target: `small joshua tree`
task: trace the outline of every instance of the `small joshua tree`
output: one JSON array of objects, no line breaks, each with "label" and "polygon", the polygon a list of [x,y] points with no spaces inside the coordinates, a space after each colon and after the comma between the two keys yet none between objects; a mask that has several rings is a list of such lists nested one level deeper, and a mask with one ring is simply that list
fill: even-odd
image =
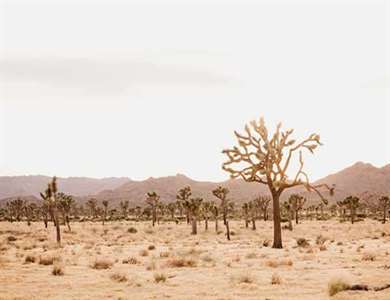
[{"label": "small joshua tree", "polygon": [[202,206],[201,211],[204,218],[205,224],[205,231],[209,230],[208,229],[208,223],[210,216],[212,213],[214,209],[215,203],[211,201],[204,201],[202,204]]},{"label": "small joshua tree", "polygon": [[385,224],[386,222],[387,214],[386,214],[388,209],[390,206],[390,198],[387,196],[383,196],[379,198],[379,207],[382,209],[383,213],[383,218],[382,223]]},{"label": "small joshua tree", "polygon": [[306,202],[306,198],[297,194],[293,194],[289,197],[289,201],[292,206],[292,209],[295,216],[295,221],[297,225],[299,222],[299,213],[303,208],[303,207]]},{"label": "small joshua tree", "polygon": [[220,206],[222,213],[224,225],[226,226],[227,234],[227,239],[230,240],[230,234],[229,223],[227,219],[227,215],[230,207],[231,207],[231,200],[227,198],[229,191],[228,189],[220,186],[217,187],[217,188],[212,191],[213,195],[219,199],[220,201]]},{"label": "small joshua tree", "polygon": [[177,206],[176,208],[176,203],[174,202],[170,202],[167,206],[167,210],[169,211],[170,215],[172,221],[175,221],[175,214],[176,210]]},{"label": "small joshua tree", "polygon": [[286,213],[288,221],[288,228],[291,232],[293,229],[292,221],[293,215],[293,210],[292,205],[290,201],[286,201],[283,203],[283,207]]},{"label": "small joshua tree", "polygon": [[250,203],[246,202],[242,205],[242,210],[244,215],[245,225],[246,228],[248,228],[249,222],[249,213],[250,209],[249,208],[249,204]]},{"label": "small joshua tree", "polygon": [[180,207],[184,208],[186,213],[186,217],[187,223],[188,225],[190,221],[190,214],[188,202],[191,195],[192,195],[191,188],[190,186],[187,186],[179,190],[176,196],[176,198],[180,204]]},{"label": "small joshua tree", "polygon": [[103,199],[102,204],[104,208],[104,211],[102,221],[102,225],[104,225],[107,217],[108,208],[109,204],[108,200],[104,200]]},{"label": "small joshua tree", "polygon": [[264,221],[267,221],[268,217],[268,207],[271,200],[271,198],[267,196],[259,196],[255,198],[254,201],[256,204],[256,205],[260,210],[262,212]]},{"label": "small joshua tree", "polygon": [[349,208],[350,212],[351,223],[354,224],[355,219],[356,215],[356,211],[359,206],[359,198],[355,196],[348,196],[348,197],[344,199],[344,204]]},{"label": "small joshua tree", "polygon": [[[291,138],[293,130],[282,131],[279,123],[274,134],[270,134],[262,117],[259,121],[253,121],[245,127],[245,134],[234,133],[238,141],[238,146],[222,151],[229,159],[223,164],[222,168],[229,173],[232,178],[240,177],[247,182],[256,182],[268,186],[273,200],[274,237],[273,248],[282,248],[282,239],[280,209],[280,196],[287,189],[299,186],[305,187],[309,191],[315,191],[324,203],[328,202],[322,195],[320,188],[325,186],[333,195],[333,189],[324,184],[318,185],[314,185],[310,183],[308,175],[304,170],[303,150],[307,150],[313,153],[316,148],[321,144],[319,134],[312,134],[308,137],[300,142]],[[299,153],[299,168],[293,177],[289,178],[288,174],[291,161],[296,153]]]},{"label": "small joshua tree", "polygon": [[120,202],[120,209],[122,214],[122,218],[125,219],[127,218],[129,207],[129,200],[125,200]]},{"label": "small joshua tree", "polygon": [[200,215],[203,199],[198,197],[199,198],[191,198],[189,201],[189,209],[191,218],[192,230],[192,234],[195,235],[197,234],[197,222]]},{"label": "small joshua tree", "polygon": [[58,193],[58,195],[57,196],[60,209],[62,212],[64,221],[67,225],[69,232],[71,231],[70,223],[70,219],[69,217],[71,208],[74,203],[74,200],[72,196],[64,194],[65,193]]},{"label": "small joshua tree", "polygon": [[160,198],[160,197],[157,193],[153,191],[154,192],[149,192],[147,193],[146,202],[150,207],[152,212],[152,226],[155,226],[155,224],[157,221],[157,211]]}]

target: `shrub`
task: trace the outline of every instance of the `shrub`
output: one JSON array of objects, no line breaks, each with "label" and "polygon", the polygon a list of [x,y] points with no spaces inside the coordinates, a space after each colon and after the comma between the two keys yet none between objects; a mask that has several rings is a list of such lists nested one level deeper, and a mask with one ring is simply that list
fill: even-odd
[{"label": "shrub", "polygon": [[243,283],[250,284],[254,282],[255,281],[252,275],[248,273],[244,273],[246,274],[241,274],[234,278],[234,280],[238,282],[239,283]]},{"label": "shrub", "polygon": [[166,278],[167,279],[165,274],[161,273],[155,273],[154,276],[154,281],[157,283],[164,282],[162,283],[166,282]]},{"label": "shrub", "polygon": [[128,281],[128,279],[126,275],[127,274],[119,273],[118,272],[116,273],[111,274],[110,279],[111,277],[111,280],[118,282],[124,282]]},{"label": "shrub", "polygon": [[39,264],[44,265],[54,265],[52,264],[56,261],[58,261],[60,260],[59,257],[52,255],[46,254],[48,255],[40,256],[39,260]]},{"label": "shrub", "polygon": [[271,284],[274,285],[280,285],[281,283],[281,278],[277,273],[273,273],[273,274],[271,278]]},{"label": "shrub", "polygon": [[269,247],[271,245],[271,241],[269,240],[264,240],[263,243],[264,248],[265,247]]},{"label": "shrub", "polygon": [[257,254],[253,252],[249,253],[245,256],[247,259],[253,259],[257,258]]},{"label": "shrub", "polygon": [[304,248],[310,246],[309,242],[304,238],[298,238],[297,240],[297,244],[299,247],[303,247]]},{"label": "shrub", "polygon": [[345,280],[345,279],[340,278],[337,278],[330,280],[328,284],[328,290],[329,296],[333,296],[338,293],[342,291],[347,290],[351,287],[350,286]]},{"label": "shrub", "polygon": [[25,258],[25,263],[35,263],[36,259],[36,257],[31,255],[27,255]]},{"label": "shrub", "polygon": [[166,258],[170,256],[170,253],[166,251],[164,252],[160,252],[160,258]]},{"label": "shrub", "polygon": [[290,259],[272,260],[272,259],[265,262],[266,266],[274,268],[276,268],[280,266],[292,266],[293,264],[292,260]]},{"label": "shrub", "polygon": [[131,227],[127,230],[128,232],[129,233],[134,234],[138,232],[136,228],[132,227]]},{"label": "shrub", "polygon": [[328,239],[322,235],[318,235],[316,239],[316,244],[319,245],[324,245],[324,244]]},{"label": "shrub", "polygon": [[8,236],[7,238],[8,242],[13,242],[17,240],[17,238],[13,236]]},{"label": "shrub", "polygon": [[189,267],[196,267],[197,263],[196,261],[192,259],[180,258],[172,258],[167,262],[167,266],[170,267],[174,268]]},{"label": "shrub", "polygon": [[139,263],[140,262],[136,259],[138,258],[132,257],[129,258],[125,259],[122,260],[123,265],[124,264],[130,264],[135,265]]},{"label": "shrub", "polygon": [[57,276],[63,276],[64,274],[64,270],[63,266],[58,265],[54,265],[52,271],[52,275]]},{"label": "shrub", "polygon": [[157,248],[153,245],[149,245],[148,248],[149,251],[155,250]]},{"label": "shrub", "polygon": [[376,257],[377,256],[373,253],[369,253],[367,252],[362,255],[362,260],[365,261],[375,261]]},{"label": "shrub", "polygon": [[91,268],[98,270],[108,269],[112,267],[114,263],[110,260],[105,258],[97,258],[99,259],[95,259],[95,260],[91,266]]}]

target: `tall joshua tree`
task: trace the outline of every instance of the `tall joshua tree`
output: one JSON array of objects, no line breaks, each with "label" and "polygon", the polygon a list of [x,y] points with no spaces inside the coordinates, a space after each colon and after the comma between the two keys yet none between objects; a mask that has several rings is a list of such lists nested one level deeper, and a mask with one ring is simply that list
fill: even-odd
[{"label": "tall joshua tree", "polygon": [[152,211],[152,226],[155,226],[155,224],[157,220],[157,211],[160,198],[160,196],[155,192],[148,192],[146,196],[146,203],[151,206],[150,207]]},{"label": "tall joshua tree", "polygon": [[[245,133],[241,134],[235,131],[235,135],[238,141],[238,146],[222,151],[229,158],[221,167],[226,171],[234,178],[240,177],[248,182],[256,182],[262,184],[267,185],[272,196],[273,203],[274,235],[273,248],[282,248],[281,218],[280,215],[280,196],[286,190],[293,187],[304,186],[308,191],[315,191],[323,202],[327,203],[319,188],[326,187],[333,195],[333,189],[324,184],[318,185],[314,185],[310,182],[307,174],[304,170],[303,150],[307,150],[313,153],[316,148],[321,144],[319,134],[311,134],[305,139],[299,142],[291,138],[293,130],[289,130],[283,131],[278,123],[276,131],[270,135],[262,117],[259,121],[252,121],[249,126],[245,126]],[[294,176],[290,178],[288,174],[291,172],[290,167],[290,161],[299,153],[299,167]]]},{"label": "tall joshua tree", "polygon": [[48,187],[45,191],[45,194],[41,193],[41,197],[45,200],[43,201],[48,201],[50,209],[51,209],[53,216],[53,220],[55,224],[56,230],[56,239],[58,244],[60,245],[61,243],[61,235],[58,209],[59,211],[59,205],[57,197],[57,181],[55,175],[52,180],[48,185]]},{"label": "tall joshua tree", "polygon": [[189,224],[190,220],[190,215],[189,206],[187,202],[188,202],[191,195],[192,195],[191,188],[190,186],[186,186],[178,191],[176,198],[180,204],[181,207],[185,209],[186,215],[187,224]]},{"label": "tall joshua tree", "polygon": [[380,207],[383,211],[383,218],[382,223],[385,224],[386,222],[387,215],[387,211],[390,206],[390,198],[387,196],[383,196],[379,198],[379,205]]}]

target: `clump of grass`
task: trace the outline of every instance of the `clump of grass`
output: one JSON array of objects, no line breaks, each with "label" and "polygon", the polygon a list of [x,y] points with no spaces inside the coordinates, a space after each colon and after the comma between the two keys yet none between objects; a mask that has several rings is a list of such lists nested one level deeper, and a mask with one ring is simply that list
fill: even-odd
[{"label": "clump of grass", "polygon": [[149,252],[145,249],[141,250],[140,249],[139,255],[143,257],[145,257],[149,255]]},{"label": "clump of grass", "polygon": [[253,259],[257,258],[257,254],[254,252],[253,252],[246,254],[245,258],[246,257],[248,259]]},{"label": "clump of grass", "polygon": [[137,233],[138,232],[136,228],[132,227],[128,228],[127,232],[133,234]]},{"label": "clump of grass", "polygon": [[320,236],[319,234],[316,238],[316,244],[319,245],[324,245],[324,243],[329,239],[327,238],[320,234]]},{"label": "clump of grass", "polygon": [[91,268],[98,270],[108,269],[112,267],[114,263],[110,260],[106,258],[98,258],[92,263]]},{"label": "clump of grass", "polygon": [[31,263],[35,263],[36,261],[36,257],[32,255],[27,255],[25,258],[25,262],[26,264]]},{"label": "clump of grass", "polygon": [[156,249],[155,245],[149,245],[148,248],[149,251],[155,250]]},{"label": "clump of grass", "polygon": [[162,251],[164,252],[160,252],[160,258],[168,258],[170,255],[170,253],[166,251]]},{"label": "clump of grass", "polygon": [[305,248],[309,246],[310,246],[310,244],[307,239],[303,238],[299,238],[298,237],[297,242],[298,247],[302,247]]},{"label": "clump of grass", "polygon": [[172,258],[167,262],[167,266],[172,268],[191,267],[196,267],[197,263],[194,259],[188,258]]},{"label": "clump of grass", "polygon": [[138,259],[134,257],[129,257],[131,258],[123,259],[122,262],[124,264],[130,264],[135,265],[139,263]]},{"label": "clump of grass", "polygon": [[377,256],[373,253],[367,252],[362,255],[362,260],[365,261],[375,261],[376,257]]},{"label": "clump of grass", "polygon": [[110,279],[116,282],[122,283],[123,282],[127,282],[128,280],[128,276],[127,278],[126,274],[117,272],[115,273],[114,273],[110,275]]},{"label": "clump of grass", "polygon": [[269,240],[264,240],[263,243],[264,248],[265,247],[269,247],[271,245],[271,241]]},{"label": "clump of grass", "polygon": [[255,281],[253,276],[249,273],[243,273],[245,274],[240,274],[237,276],[233,278],[233,280],[240,284],[244,283],[246,284],[250,284],[254,282]]},{"label": "clump of grass", "polygon": [[39,264],[42,265],[53,265],[54,262],[59,261],[60,261],[60,258],[57,256],[49,254],[45,254],[47,255],[40,256],[39,259]]},{"label": "clump of grass", "polygon": [[53,267],[52,271],[52,275],[57,276],[63,276],[64,274],[64,267],[60,265],[56,264]]},{"label": "clump of grass", "polygon": [[273,273],[271,279],[271,284],[274,285],[280,285],[282,281],[280,275],[276,273]]},{"label": "clump of grass", "polygon": [[17,240],[17,238],[13,236],[8,236],[7,239],[8,242],[13,242]]},{"label": "clump of grass", "polygon": [[265,262],[266,266],[274,268],[276,268],[280,266],[292,266],[293,264],[293,263],[291,259],[283,259],[279,260],[271,259]]},{"label": "clump of grass", "polygon": [[201,260],[208,263],[214,262],[214,259],[209,255],[205,255],[201,257]]},{"label": "clump of grass", "polygon": [[157,283],[163,282],[162,283],[166,282],[167,278],[165,274],[161,273],[155,273],[154,276],[154,281]]},{"label": "clump of grass", "polygon": [[338,293],[342,291],[347,290],[350,288],[350,284],[343,278],[333,278],[335,279],[331,279],[328,284],[328,292],[329,296],[333,296]]}]

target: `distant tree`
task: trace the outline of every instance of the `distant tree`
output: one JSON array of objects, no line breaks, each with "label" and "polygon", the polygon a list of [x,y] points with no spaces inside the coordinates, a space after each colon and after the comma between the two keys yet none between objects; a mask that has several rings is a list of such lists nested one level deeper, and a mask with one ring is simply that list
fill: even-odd
[{"label": "distant tree", "polygon": [[271,199],[270,197],[261,195],[257,197],[254,200],[255,203],[257,208],[259,208],[263,216],[263,220],[266,221],[267,221],[268,217],[268,209]]},{"label": "distant tree", "polygon": [[243,213],[245,222],[245,227],[248,228],[249,222],[249,211],[250,211],[249,207],[249,203],[248,202],[244,202],[246,203],[243,203],[242,208]]},{"label": "distant tree", "polygon": [[57,242],[60,246],[61,242],[61,235],[59,219],[59,212],[58,214],[60,204],[57,198],[57,181],[56,177],[53,177],[52,181],[48,184],[48,188],[46,189],[44,193],[41,193],[41,197],[46,201],[48,202],[53,215],[53,220],[55,224],[56,228],[56,236]]},{"label": "distant tree", "polygon": [[108,200],[104,200],[103,199],[102,204],[104,208],[104,211],[102,221],[102,225],[104,225],[107,217],[108,208],[109,204]]},{"label": "distant tree", "polygon": [[[312,134],[307,138],[300,142],[290,138],[294,130],[281,131],[281,124],[278,124],[275,133],[270,135],[262,117],[258,122],[254,121],[245,127],[245,134],[235,133],[239,145],[222,152],[227,155],[228,159],[223,165],[223,169],[229,173],[232,178],[240,177],[248,182],[256,182],[262,184],[267,185],[272,196],[273,202],[274,236],[273,248],[282,248],[282,239],[280,209],[280,196],[287,189],[299,186],[305,187],[308,191],[312,191],[316,192],[323,202],[327,204],[327,200],[321,195],[320,188],[325,186],[333,195],[333,189],[324,184],[318,185],[314,185],[310,182],[307,174],[303,169],[304,163],[302,150],[308,150],[313,153],[317,146],[321,145],[320,140],[320,136],[316,134]],[[298,151],[299,155],[299,161],[300,165],[295,175],[291,178],[287,175],[291,160]]]},{"label": "distant tree", "polygon": [[97,208],[98,204],[97,203],[97,199],[93,198],[89,198],[86,204],[89,210],[90,215],[94,220],[97,216]]},{"label": "distant tree", "polygon": [[129,204],[129,200],[125,200],[120,202],[120,208],[123,220],[124,219],[126,219],[128,214]]},{"label": "distant tree", "polygon": [[146,199],[146,203],[150,206],[152,215],[152,226],[155,226],[155,224],[157,221],[157,211],[160,198],[160,197],[157,193],[153,191],[154,192],[148,192],[147,195]]},{"label": "distant tree", "polygon": [[356,211],[359,206],[359,198],[355,196],[348,196],[348,197],[344,199],[344,204],[348,207],[350,211],[350,215],[351,223],[354,224],[355,219],[356,215]]},{"label": "distant tree", "polygon": [[191,198],[189,201],[189,207],[191,219],[192,229],[192,234],[195,235],[197,234],[197,222],[200,215],[201,210],[201,206],[203,201],[203,199],[198,197],[196,198]]},{"label": "distant tree", "polygon": [[207,232],[208,228],[208,223],[210,216],[212,213],[214,209],[215,203],[211,201],[204,201],[202,204],[202,213],[204,218],[205,224],[205,229]]},{"label": "distant tree", "polygon": [[297,225],[299,222],[299,213],[303,208],[303,207],[306,202],[306,198],[298,194],[293,194],[289,196],[289,201],[292,207],[292,210],[295,216],[295,221]]},{"label": "distant tree", "polygon": [[286,214],[288,221],[288,228],[291,232],[293,229],[292,221],[293,217],[293,210],[292,205],[290,201],[287,201],[283,202],[283,207],[286,213]]},{"label": "distant tree", "polygon": [[220,200],[220,209],[222,212],[223,221],[227,231],[227,237],[229,241],[230,239],[230,234],[229,223],[227,219],[228,212],[229,208],[231,205],[231,200],[227,198],[227,196],[229,192],[228,188],[225,188],[221,186],[218,186],[217,188],[212,191],[212,194]]},{"label": "distant tree", "polygon": [[389,210],[390,204],[390,198],[387,196],[383,196],[379,198],[379,207],[382,209],[383,213],[383,218],[382,223],[384,224],[386,223],[387,213],[388,208]]},{"label": "distant tree", "polygon": [[72,206],[74,204],[74,200],[72,196],[71,195],[67,195],[63,193],[58,193],[57,197],[58,199],[59,207],[62,213],[65,225],[66,224],[70,233],[71,230],[70,223],[70,217],[69,217]]},{"label": "distant tree", "polygon": [[179,203],[180,207],[181,207],[185,209],[186,215],[187,224],[189,224],[190,220],[189,202],[188,204],[188,202],[191,195],[192,195],[191,189],[190,185],[178,190],[178,192],[176,198],[180,204]]},{"label": "distant tree", "polygon": [[175,214],[176,210],[177,206],[176,208],[176,203],[174,202],[169,202],[167,206],[167,210],[168,210],[170,215],[171,221],[175,221]]}]

